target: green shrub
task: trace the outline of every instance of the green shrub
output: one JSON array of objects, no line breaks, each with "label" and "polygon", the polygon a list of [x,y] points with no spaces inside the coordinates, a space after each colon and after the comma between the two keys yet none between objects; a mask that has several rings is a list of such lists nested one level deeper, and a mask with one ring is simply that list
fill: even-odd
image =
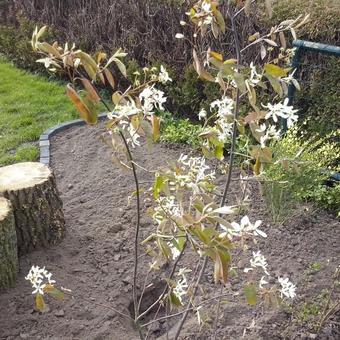
[{"label": "green shrub", "polygon": [[301,93],[297,93],[295,104],[300,110],[302,120],[304,121],[303,130],[308,132],[309,137],[318,134],[325,135],[335,130],[340,128],[339,111],[339,107],[340,89],[339,85],[340,81],[340,58],[332,57],[324,57],[324,65],[313,65],[313,61],[308,62],[308,68],[302,70],[304,74],[307,73],[308,79],[302,82],[302,89]]},{"label": "green shrub", "polygon": [[165,113],[163,116],[162,133],[161,140],[162,142],[179,143],[187,144],[193,146],[199,146],[202,140],[199,138],[199,134],[202,130],[201,125],[192,124],[188,119],[179,119],[171,118],[169,113]]},{"label": "green shrub", "polygon": [[286,215],[294,202],[303,201],[311,201],[319,206],[340,213],[340,184],[330,179],[331,173],[340,171],[339,161],[340,147],[336,140],[340,135],[340,130],[325,137],[315,138],[307,140],[302,140],[299,134],[301,132],[294,128],[281,140],[273,144],[274,162],[266,167],[265,172],[265,178],[270,181],[264,184],[264,191],[267,201],[275,220],[279,220]]}]

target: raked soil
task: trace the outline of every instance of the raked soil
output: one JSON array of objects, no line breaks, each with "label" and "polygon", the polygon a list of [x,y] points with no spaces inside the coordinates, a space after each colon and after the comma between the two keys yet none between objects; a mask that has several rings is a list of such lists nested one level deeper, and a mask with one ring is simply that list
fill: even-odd
[{"label": "raked soil", "polygon": [[[52,166],[63,202],[67,229],[67,234],[62,243],[53,248],[38,250],[20,258],[20,273],[15,287],[0,293],[0,339],[138,339],[138,334],[128,319],[119,315],[114,309],[129,315],[132,301],[133,245],[135,218],[134,180],[130,172],[124,172],[112,164],[109,150],[99,139],[102,127],[73,127],[52,138]],[[249,263],[251,252],[259,248],[267,258],[273,280],[278,276],[288,276],[297,286],[297,297],[292,304],[270,309],[260,305],[253,307],[247,305],[241,290],[242,273],[237,277],[233,277],[223,290],[223,294],[227,294],[220,309],[216,339],[340,339],[340,311],[331,315],[317,335],[316,331],[320,317],[312,315],[322,311],[318,305],[327,302],[323,294],[332,288],[334,271],[339,265],[340,244],[339,221],[333,216],[315,207],[308,205],[296,208],[290,212],[281,226],[275,226],[267,212],[257,184],[251,184],[249,188],[251,201],[249,215],[251,219],[263,219],[262,229],[269,235],[240,257],[236,253],[233,259],[234,264],[244,267]],[[74,296],[58,301],[48,298],[49,311],[42,314],[35,310],[30,285],[24,278],[32,265],[46,266],[56,280],[58,285],[72,290]],[[174,160],[183,152],[189,152],[188,147],[157,144],[150,151],[146,146],[132,150],[136,162],[147,169],[159,167],[167,161]],[[200,310],[205,323],[199,328],[196,313],[190,314],[181,337],[188,339],[211,339],[217,302],[213,300]],[[199,299],[208,299],[219,294],[222,288],[213,284],[211,265],[203,278]],[[164,332],[168,326],[171,340],[178,319],[168,323],[163,320],[153,323],[149,333],[149,339],[165,339]],[[152,230],[152,223],[145,213],[150,204],[143,196],[141,228],[141,240]],[[154,285],[148,289],[142,309],[155,300],[161,288],[157,279],[160,274],[156,273],[152,278]],[[150,259],[141,252],[140,256],[139,287],[143,286],[143,281]],[[154,175],[138,169],[141,186],[147,190],[150,186]],[[188,252],[187,260],[179,264],[195,270],[196,261]],[[240,189],[233,184],[229,202],[235,201]],[[333,293],[332,304],[339,300],[339,289]],[[223,175],[218,180],[223,184]]]}]

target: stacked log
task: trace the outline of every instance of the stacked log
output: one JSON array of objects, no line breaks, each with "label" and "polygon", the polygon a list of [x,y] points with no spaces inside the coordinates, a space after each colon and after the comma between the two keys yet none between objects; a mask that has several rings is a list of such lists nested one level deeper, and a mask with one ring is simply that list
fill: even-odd
[{"label": "stacked log", "polygon": [[19,256],[27,253],[38,248],[55,245],[61,241],[65,234],[65,224],[61,200],[57,189],[54,175],[46,165],[36,162],[23,162],[0,168],[0,195],[11,201],[15,222],[18,252]]},{"label": "stacked log", "polygon": [[18,270],[18,263],[17,240],[16,231],[14,217],[11,204],[6,198],[0,197],[0,290],[13,286],[15,282],[17,276]]}]

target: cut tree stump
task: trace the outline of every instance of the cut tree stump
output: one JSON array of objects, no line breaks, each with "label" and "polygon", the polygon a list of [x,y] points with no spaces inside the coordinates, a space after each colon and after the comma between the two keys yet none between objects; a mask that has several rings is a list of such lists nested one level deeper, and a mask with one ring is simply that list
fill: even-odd
[{"label": "cut tree stump", "polygon": [[10,201],[0,196],[0,290],[13,286],[15,282],[17,276],[18,270],[18,261],[17,240],[14,217]]},{"label": "cut tree stump", "polygon": [[61,200],[56,185],[54,175],[47,166],[37,162],[24,162],[0,168],[0,193],[11,202],[14,215],[17,235],[18,253],[20,255],[25,254],[37,248],[54,245],[61,241],[65,233],[65,224]]}]

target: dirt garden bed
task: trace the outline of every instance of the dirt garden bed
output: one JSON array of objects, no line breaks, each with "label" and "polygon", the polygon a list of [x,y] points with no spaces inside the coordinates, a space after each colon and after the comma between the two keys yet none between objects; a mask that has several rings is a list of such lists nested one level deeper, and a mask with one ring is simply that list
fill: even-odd
[{"label": "dirt garden bed", "polygon": [[[54,248],[34,252],[20,259],[20,273],[16,287],[0,293],[0,339],[138,339],[137,334],[130,322],[117,314],[110,306],[128,314],[131,305],[134,221],[134,198],[126,199],[135,190],[132,175],[117,168],[110,162],[110,151],[99,142],[100,128],[73,127],[53,137],[51,141],[51,166],[55,173],[63,202],[67,226],[67,235],[63,243]],[[335,268],[339,265],[339,246],[340,242],[339,223],[333,216],[310,206],[302,206],[293,211],[282,226],[274,227],[266,210],[257,185],[253,184],[251,188],[251,209],[248,216],[265,221],[263,228],[269,237],[257,244],[267,258],[273,276],[286,275],[298,286],[298,296],[291,307],[287,306],[268,310],[262,306],[251,307],[246,304],[243,295],[239,294],[241,281],[239,277],[233,277],[224,290],[229,293],[226,304],[222,304],[220,314],[220,325],[217,331],[217,339],[280,339],[310,339],[317,338],[311,326],[315,326],[323,305],[327,298],[327,291],[332,287]],[[71,289],[77,297],[59,301],[49,300],[49,311],[43,314],[36,313],[30,286],[24,278],[32,264],[47,267],[53,274],[59,285]],[[187,148],[156,145],[149,152],[144,148],[133,149],[133,153],[137,162],[147,168],[160,166],[167,160],[175,159],[183,152],[188,152]],[[209,339],[216,305],[214,301],[203,308],[202,314],[206,322],[200,330],[195,313],[191,315],[182,335],[189,339]],[[340,335],[339,325],[340,313],[332,315],[325,324],[318,338],[323,339],[338,339]],[[203,280],[201,294],[205,299],[216,296],[221,289],[212,284],[212,270],[208,269]],[[150,339],[160,337],[166,328],[166,321],[153,323],[150,332]],[[154,175],[140,171],[141,186],[148,189]],[[142,219],[142,237],[148,234],[153,224],[145,215]],[[157,275],[153,287],[147,295],[146,305],[157,297]],[[250,257],[239,258],[235,255],[235,260],[246,264]],[[146,265],[150,259],[142,255],[140,261]],[[139,279],[142,286],[145,271],[141,270]],[[180,265],[196,268],[190,261]],[[143,206],[144,212],[150,203],[144,201]],[[234,193],[239,192],[235,186]],[[340,297],[336,293],[334,299]]]}]

